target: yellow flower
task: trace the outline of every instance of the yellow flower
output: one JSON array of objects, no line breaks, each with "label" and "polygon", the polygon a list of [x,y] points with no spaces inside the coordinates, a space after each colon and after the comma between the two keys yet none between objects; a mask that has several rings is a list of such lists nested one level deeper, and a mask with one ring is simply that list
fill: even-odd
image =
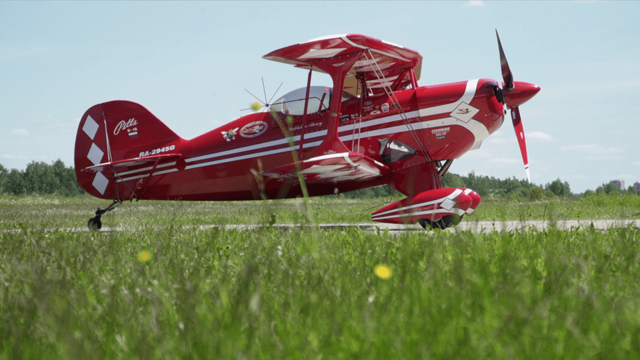
[{"label": "yellow flower", "polygon": [[380,264],[382,265],[377,265],[374,270],[375,273],[379,278],[384,279],[388,279],[392,276],[392,272],[390,268],[385,265]]},{"label": "yellow flower", "polygon": [[138,260],[142,262],[145,262],[151,259],[152,256],[150,252],[146,251],[143,251],[138,254]]}]

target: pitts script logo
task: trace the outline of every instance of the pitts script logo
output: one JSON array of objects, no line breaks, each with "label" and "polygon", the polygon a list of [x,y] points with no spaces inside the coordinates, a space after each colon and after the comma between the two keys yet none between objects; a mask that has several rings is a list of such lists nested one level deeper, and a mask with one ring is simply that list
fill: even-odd
[{"label": "pitts script logo", "polygon": [[241,136],[247,138],[251,138],[256,137],[262,134],[267,130],[268,126],[266,122],[262,121],[255,121],[247,124],[243,126],[239,132]]},{"label": "pitts script logo", "polygon": [[132,118],[127,121],[123,120],[119,122],[115,128],[113,133],[114,135],[118,135],[121,131],[126,129],[130,127],[137,126],[138,124],[135,118]]}]

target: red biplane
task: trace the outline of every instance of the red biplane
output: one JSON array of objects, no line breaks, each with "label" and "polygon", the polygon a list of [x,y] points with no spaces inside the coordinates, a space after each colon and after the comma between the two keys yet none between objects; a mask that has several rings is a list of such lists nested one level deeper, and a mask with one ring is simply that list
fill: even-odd
[{"label": "red biplane", "polygon": [[[449,227],[476,208],[481,197],[471,189],[442,187],[441,178],[455,160],[470,150],[478,149],[487,137],[501,127],[506,113],[505,106],[510,109],[526,170],[529,177],[527,153],[519,106],[533,97],[541,88],[529,83],[514,81],[498,37],[503,84],[491,79],[477,79],[441,85],[418,86],[423,58],[417,51],[365,35],[350,34],[322,37],[273,51],[262,58],[289,64],[308,71],[307,86],[289,93],[267,106],[267,111],[252,113],[190,140],[182,139],[143,106],[129,101],[111,101],[93,106],[81,117],[75,145],[75,167],[79,185],[94,197],[114,200],[109,207],[98,211],[89,221],[89,228],[101,228],[100,216],[128,199],[179,200],[248,200],[290,198],[301,196],[306,186],[310,197],[386,185],[406,195],[405,199],[386,206],[372,214],[372,220],[390,223],[419,223],[424,227]],[[330,74],[333,83],[331,87],[311,86],[312,71]]]}]

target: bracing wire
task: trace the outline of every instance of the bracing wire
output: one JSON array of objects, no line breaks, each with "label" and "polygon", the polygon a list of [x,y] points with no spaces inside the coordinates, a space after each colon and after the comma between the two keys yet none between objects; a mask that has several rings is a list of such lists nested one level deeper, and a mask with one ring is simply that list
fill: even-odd
[{"label": "bracing wire", "polygon": [[402,108],[396,96],[394,91],[390,88],[387,81],[376,60],[370,50],[366,51],[365,56],[368,60],[367,52],[371,56],[372,65],[372,69],[377,79],[381,84],[383,89],[393,104],[395,104],[401,118],[405,124],[409,131],[413,139],[416,143],[423,155],[426,161],[428,162],[432,161],[423,143],[421,142],[417,133],[413,128]]}]

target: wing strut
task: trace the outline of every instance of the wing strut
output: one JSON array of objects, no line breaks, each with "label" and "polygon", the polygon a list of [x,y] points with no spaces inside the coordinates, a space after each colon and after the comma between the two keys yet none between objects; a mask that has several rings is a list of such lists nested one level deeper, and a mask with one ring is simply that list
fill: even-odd
[{"label": "wing strut", "polygon": [[[416,132],[413,128],[402,108],[393,90],[390,86],[390,81],[386,79],[376,60],[370,50],[367,50],[364,55],[368,58],[370,55],[372,64],[371,68],[376,76],[386,94],[390,99],[392,103],[399,110],[399,114],[412,136],[427,162],[431,162],[432,160]],[[413,74],[412,81],[412,86],[416,76]],[[404,76],[404,72],[399,76]]]},{"label": "wing strut", "polygon": [[311,81],[312,76],[313,66],[310,66],[308,77],[304,107],[303,118],[302,131],[300,140],[299,155],[299,159],[303,161],[303,152],[304,136],[306,132],[306,126],[308,106],[309,100]]},{"label": "wing strut", "polygon": [[[358,94],[360,90],[360,86],[362,86],[362,94],[360,97],[359,107],[357,111],[358,115],[358,134],[357,138],[358,138],[357,146],[358,152],[360,149],[360,143],[361,127],[362,113],[364,97],[364,93],[366,90],[366,80],[364,79],[364,75],[359,75],[359,77],[356,86],[356,94]],[[354,122],[352,129],[352,141],[351,148],[353,152],[354,150],[355,141],[356,135],[355,137],[356,122]]]},{"label": "wing strut", "polygon": [[338,135],[338,128],[341,111],[342,95],[344,87],[344,81],[348,72],[353,66],[364,50],[360,50],[354,52],[323,59],[311,60],[307,62],[313,66],[327,73],[332,77],[333,83],[333,94],[329,111],[329,117],[327,135],[323,141],[313,152],[311,158],[328,154],[345,153],[349,153],[348,149],[340,139]]}]

